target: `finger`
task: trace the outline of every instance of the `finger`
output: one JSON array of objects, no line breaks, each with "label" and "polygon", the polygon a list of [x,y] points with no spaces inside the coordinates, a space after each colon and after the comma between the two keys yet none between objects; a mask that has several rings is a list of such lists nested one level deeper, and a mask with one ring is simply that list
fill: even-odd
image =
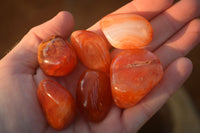
[{"label": "finger", "polygon": [[133,1],[127,4],[114,12],[112,13],[132,13],[140,15],[144,17],[149,20],[151,19],[169,7],[173,4],[173,0],[133,0]]},{"label": "finger", "polygon": [[188,52],[200,42],[200,19],[195,19],[192,21],[183,28],[175,35],[163,45],[154,52],[160,60],[164,68],[166,68],[168,65],[169,64],[179,57],[185,56]]},{"label": "finger", "polygon": [[181,0],[161,14],[151,20],[151,22],[153,29],[154,33],[152,42],[148,45],[150,50],[153,50],[157,48],[161,45],[174,34],[178,31],[187,23],[200,15],[200,1],[198,0]]},{"label": "finger", "polygon": [[135,106],[131,108],[125,109],[122,115],[122,121],[124,125],[127,130],[127,132],[135,132],[140,129],[142,125],[153,116],[162,106],[170,97],[184,82],[189,76],[191,74],[192,68],[192,64],[190,60],[186,58],[179,58],[171,64],[169,66],[166,70],[163,77],[162,81],[145,97],[142,101]]},{"label": "finger", "polygon": [[98,123],[95,123],[89,122],[89,125],[92,133],[117,133],[117,132],[121,133],[122,131],[122,130],[121,126],[115,127],[114,129],[110,127],[111,122],[113,126],[114,125],[121,125],[120,120],[121,110],[115,105],[113,106],[112,106],[111,110],[110,110],[105,119]]},{"label": "finger", "polygon": [[[154,0],[148,1],[150,0],[134,0],[117,10],[111,13],[133,13],[141,15],[146,18],[150,20],[152,18],[172,5],[173,1],[174,0]],[[99,34],[103,37],[105,38],[104,34],[103,33],[100,28],[99,21],[98,22],[89,28],[88,30],[95,32]],[[109,48],[111,48],[110,44],[109,46],[108,44]],[[109,44],[108,41],[107,43]],[[149,6],[150,5],[152,6]]]},{"label": "finger", "polygon": [[65,11],[58,13],[55,17],[48,21],[43,24],[42,24],[31,29],[24,37],[15,48],[11,51],[3,58],[2,62],[6,62],[6,64],[12,66],[14,65],[18,72],[22,72],[21,71],[30,73],[34,73],[38,65],[37,60],[37,50],[39,45],[42,40],[46,40],[47,39],[53,35],[58,35],[62,36],[66,38],[69,36],[73,29],[74,23],[72,15],[68,12],[63,12]]},{"label": "finger", "polygon": [[[182,57],[186,55],[190,52],[190,50],[196,46],[200,41],[200,19],[195,19],[193,20],[185,26],[177,33],[163,45],[155,51],[154,52],[160,60],[164,68],[165,68],[172,62],[176,59],[180,57]],[[118,49],[114,49],[111,53],[111,59],[112,59],[123,50]]]}]

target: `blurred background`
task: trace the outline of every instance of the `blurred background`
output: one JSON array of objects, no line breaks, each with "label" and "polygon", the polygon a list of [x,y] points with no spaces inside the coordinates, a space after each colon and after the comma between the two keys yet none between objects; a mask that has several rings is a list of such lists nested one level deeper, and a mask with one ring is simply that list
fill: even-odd
[{"label": "blurred background", "polygon": [[[0,6],[0,19],[1,17],[0,26],[0,57],[2,58],[8,51],[14,47],[17,43],[29,30],[29,29],[46,21],[56,15],[59,11],[64,10],[70,11],[73,15],[75,20],[75,29],[86,29],[107,14],[115,10],[131,1],[129,0],[2,0]],[[194,68],[193,72],[191,76],[183,86],[162,108],[149,122],[147,122],[139,132],[142,133],[199,133],[200,131],[200,89],[199,85],[200,75],[200,46],[198,46],[190,52],[188,56],[193,62]]]}]

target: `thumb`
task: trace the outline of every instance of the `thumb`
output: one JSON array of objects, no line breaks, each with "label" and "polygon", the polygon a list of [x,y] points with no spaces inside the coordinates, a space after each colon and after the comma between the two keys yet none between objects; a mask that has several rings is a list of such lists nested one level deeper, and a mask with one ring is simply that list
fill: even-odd
[{"label": "thumb", "polygon": [[36,69],[38,66],[37,57],[37,53],[38,47],[42,40],[48,39],[50,36],[57,35],[61,36],[65,38],[68,38],[72,31],[73,30],[74,22],[72,15],[68,12],[64,11],[58,13],[55,17],[48,21],[42,24],[31,29],[16,46],[16,47],[11,50],[1,61],[1,66],[12,68],[13,71],[20,73],[20,72],[27,73],[31,73],[31,74],[35,73]]}]

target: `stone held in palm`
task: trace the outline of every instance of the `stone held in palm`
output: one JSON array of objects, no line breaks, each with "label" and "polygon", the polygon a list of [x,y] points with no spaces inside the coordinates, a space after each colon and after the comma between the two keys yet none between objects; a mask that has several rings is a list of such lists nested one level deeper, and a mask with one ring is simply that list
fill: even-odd
[{"label": "stone held in palm", "polygon": [[70,125],[73,121],[75,117],[75,113],[76,111],[75,107],[75,103],[74,99],[68,90],[66,89],[58,83],[52,80],[48,79],[45,79],[41,81],[38,87],[37,92],[38,99],[44,113],[46,119],[49,125],[55,129],[60,130]]},{"label": "stone held in palm", "polygon": [[87,120],[94,122],[99,122],[103,120],[107,115],[111,107],[112,99],[110,84],[109,78],[106,73],[98,71],[90,70],[86,70],[82,75],[79,81],[78,86],[76,92],[76,96],[77,106],[78,106],[81,113]]},{"label": "stone held in palm", "polygon": [[112,14],[104,17],[100,22],[101,29],[103,32],[105,36],[112,46],[119,49],[128,49],[143,48],[151,42],[153,34],[153,30],[151,25],[150,22],[143,17],[135,14],[130,14],[132,13],[128,14]]},{"label": "stone held in palm", "polygon": [[110,71],[110,76],[112,92],[113,99],[116,105],[121,108],[128,108],[133,106],[137,103],[146,95],[158,84],[161,79],[163,75],[163,68],[159,60],[154,54],[147,50],[143,49],[135,49],[133,50],[125,50],[118,54],[113,60],[111,64]]},{"label": "stone held in palm", "polygon": [[109,72],[110,62],[110,56],[108,48],[106,43],[103,38],[99,35],[93,32],[89,31],[81,30],[77,30],[79,31],[74,31],[71,36],[71,43],[75,50],[80,60],[84,65],[90,69],[102,71],[107,73]]},{"label": "stone held in palm", "polygon": [[46,41],[44,41],[39,45],[38,52],[38,60],[40,67],[46,75],[53,76],[64,76],[71,72],[75,67],[77,63],[77,60],[76,53],[71,45],[65,40],[61,37],[57,36],[53,36],[53,37]]}]

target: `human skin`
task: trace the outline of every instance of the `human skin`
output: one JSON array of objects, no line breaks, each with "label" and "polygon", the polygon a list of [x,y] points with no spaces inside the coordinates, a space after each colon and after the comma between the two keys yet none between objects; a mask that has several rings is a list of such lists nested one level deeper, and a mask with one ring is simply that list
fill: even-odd
[{"label": "human skin", "polygon": [[[200,15],[200,0],[182,0],[174,4],[172,0],[134,0],[112,13],[135,13],[141,15],[146,18],[151,22],[154,32],[153,40],[149,45],[148,49],[155,53],[160,60],[165,70],[163,78],[161,81],[143,100],[133,107],[123,110],[120,109],[113,105],[109,113],[105,119],[99,123],[95,124],[85,120],[79,115],[76,116],[76,120],[67,128],[60,131],[56,131],[47,124],[38,102],[36,93],[38,84],[42,79],[47,78],[54,79],[70,91],[75,97],[75,91],[80,75],[86,69],[79,62],[73,73],[64,77],[54,78],[46,76],[39,67],[37,60],[37,52],[38,46],[42,40],[48,39],[50,35],[59,35],[64,37],[67,39],[71,34],[74,24],[73,18],[70,13],[63,11],[47,22],[31,29],[23,38],[16,47],[9,52],[0,62],[0,132],[5,133],[71,133],[75,132],[112,133],[131,133],[136,132],[155,114],[177,89],[181,86],[191,73],[192,69],[192,64],[190,60],[184,56],[193,48],[197,45],[200,40],[200,20],[196,18]],[[99,23],[97,23],[88,29],[102,35],[102,31],[100,30]]]}]

